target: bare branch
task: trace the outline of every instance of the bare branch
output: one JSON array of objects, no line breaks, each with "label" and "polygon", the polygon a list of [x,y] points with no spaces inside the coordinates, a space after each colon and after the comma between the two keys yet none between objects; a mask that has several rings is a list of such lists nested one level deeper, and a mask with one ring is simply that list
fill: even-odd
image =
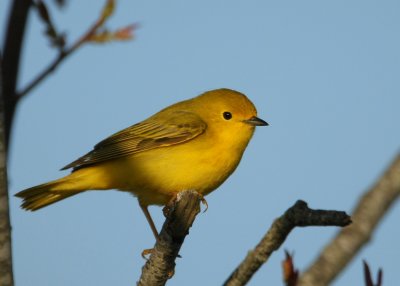
[{"label": "bare branch", "polygon": [[10,137],[13,118],[18,100],[15,92],[18,80],[20,58],[25,30],[28,14],[31,4],[31,0],[14,0],[11,6],[7,27],[3,50],[4,54],[0,60],[0,134],[0,285],[5,286],[11,286],[14,284],[13,277],[12,261],[11,242],[11,229],[9,211],[9,204],[7,174],[6,160]]},{"label": "bare branch", "polygon": [[166,207],[165,211],[166,219],[154,248],[150,257],[142,269],[142,274],[137,284],[142,286],[165,285],[166,281],[173,276],[175,265],[175,260],[183,243],[185,238],[189,231],[189,229],[193,223],[196,216],[200,211],[200,202],[203,197],[194,191],[186,191],[177,194],[176,200],[169,203]]},{"label": "bare branch", "polygon": [[[113,12],[114,8],[114,1],[108,0],[105,5],[102,12],[98,18],[92,26],[77,40],[68,48],[60,50],[58,55],[55,60],[51,63],[34,79],[24,89],[18,93],[18,99],[24,96],[40,83],[59,66],[59,64],[76,51],[80,47],[85,43],[92,40],[91,39],[97,35],[99,29],[102,28],[106,21],[110,16]],[[125,39],[129,39],[126,36]]]},{"label": "bare branch", "polygon": [[31,0],[14,0],[11,8],[7,25],[7,28],[3,51],[4,51],[3,58],[3,94],[2,94],[4,106],[4,121],[6,150],[8,150],[9,143],[13,118],[18,100],[16,89],[18,81],[19,67],[21,53],[28,13],[31,6]]},{"label": "bare branch", "polygon": [[335,238],[328,244],[315,261],[301,276],[299,285],[311,285],[315,286],[322,285],[328,285],[346,266],[358,252],[370,239],[376,227],[391,206],[400,195],[400,156],[399,154],[392,164],[372,188],[362,196],[353,213],[352,218],[354,222],[351,226],[341,230]]},{"label": "bare branch", "polygon": [[47,7],[45,3],[41,0],[37,0],[33,2],[33,3],[35,7],[39,14],[40,18],[43,22],[45,25],[45,35],[49,38],[50,42],[54,47],[58,48],[59,52],[63,50],[65,45],[65,34],[60,34],[55,27],[55,26],[51,18]]},{"label": "bare branch", "polygon": [[95,33],[96,29],[104,22],[101,16],[95,23],[95,24],[90,27],[71,47],[65,50],[61,50],[58,55],[56,59],[47,67],[30,83],[21,91],[18,94],[18,98],[21,98],[31,91],[35,87],[51,73],[57,68],[59,64],[63,61],[69,56],[87,40],[91,35]]},{"label": "bare branch", "polygon": [[11,229],[9,211],[9,206],[8,185],[7,178],[6,155],[5,132],[3,90],[3,63],[0,56],[0,286],[13,286],[12,254],[11,247]]},{"label": "bare branch", "polygon": [[254,250],[249,251],[246,257],[225,282],[224,286],[236,286],[245,285],[259,268],[268,260],[273,251],[277,250],[281,246],[292,229],[296,227],[315,226],[346,226],[351,223],[351,219],[345,212],[326,210],[313,210],[308,208],[307,204],[303,201],[298,201],[280,217],[276,219],[266,234]]}]

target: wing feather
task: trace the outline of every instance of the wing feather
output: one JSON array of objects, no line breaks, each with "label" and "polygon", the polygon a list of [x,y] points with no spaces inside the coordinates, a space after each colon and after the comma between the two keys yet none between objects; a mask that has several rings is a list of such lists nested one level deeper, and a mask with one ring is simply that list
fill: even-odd
[{"label": "wing feather", "polygon": [[207,126],[205,122],[196,114],[184,111],[175,111],[166,119],[162,116],[157,115],[137,124],[131,126],[107,138],[95,145],[94,149],[88,153],[62,168],[61,170],[72,168],[77,169],[85,166],[94,164],[153,149],[179,144],[190,140],[200,135],[206,130]]}]

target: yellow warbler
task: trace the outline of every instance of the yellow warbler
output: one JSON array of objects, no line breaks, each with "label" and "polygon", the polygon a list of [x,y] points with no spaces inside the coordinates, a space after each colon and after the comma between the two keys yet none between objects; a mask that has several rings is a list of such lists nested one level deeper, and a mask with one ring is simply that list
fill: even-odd
[{"label": "yellow warbler", "polygon": [[269,125],[264,121],[258,118],[256,108],[246,96],[236,91],[227,89],[217,89],[205,93],[197,97],[171,105],[145,120],[110,136],[96,145],[93,150],[61,169],[73,168],[70,174],[62,178],[21,191],[15,195],[23,199],[22,208],[33,211],[88,190],[101,190],[114,189],[130,192],[137,197],[140,205],[156,237],[157,233],[148,211],[148,205],[164,205],[179,192],[186,190],[194,190],[205,196],[223,183],[236,168],[254,132],[256,126]]}]

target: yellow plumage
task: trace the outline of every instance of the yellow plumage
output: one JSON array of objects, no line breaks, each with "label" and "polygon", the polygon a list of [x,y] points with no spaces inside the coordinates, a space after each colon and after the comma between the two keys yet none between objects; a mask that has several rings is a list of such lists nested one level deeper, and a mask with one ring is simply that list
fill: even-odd
[{"label": "yellow plumage", "polygon": [[96,145],[92,151],[66,166],[62,169],[74,168],[72,173],[60,179],[21,191],[16,196],[23,198],[22,208],[33,211],[68,197],[87,190],[99,190],[114,189],[134,193],[143,209],[150,205],[164,205],[178,192],[191,189],[205,195],[214,190],[227,179],[237,166],[249,141],[253,134],[255,125],[268,125],[258,117],[254,105],[241,93],[227,89],[220,89],[207,92],[195,98],[177,103],[166,108],[145,120],[121,131],[107,138]]}]

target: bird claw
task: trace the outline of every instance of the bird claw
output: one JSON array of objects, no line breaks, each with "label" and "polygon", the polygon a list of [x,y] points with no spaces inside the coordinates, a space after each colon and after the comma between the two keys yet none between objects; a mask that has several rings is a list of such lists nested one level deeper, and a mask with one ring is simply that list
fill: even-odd
[{"label": "bird claw", "polygon": [[141,254],[142,258],[146,260],[150,259],[146,256],[153,254],[152,253],[154,252],[154,249],[152,248],[150,249],[144,249]]},{"label": "bird claw", "polygon": [[168,279],[171,279],[173,276],[175,272],[175,270],[173,269],[171,270],[167,273]]},{"label": "bird claw", "polygon": [[162,211],[164,215],[164,217],[166,217],[167,218],[171,208],[168,206],[168,204],[164,206],[162,210]]},{"label": "bird claw", "polygon": [[206,200],[203,196],[201,196],[201,200],[200,198],[202,204],[206,207],[205,208],[203,211],[204,214],[208,209],[208,204]]},{"label": "bird claw", "polygon": [[178,193],[174,193],[168,202],[163,208],[162,210],[164,215],[166,218],[168,217],[170,212],[174,205],[177,199]]},{"label": "bird claw", "polygon": [[[177,198],[177,194],[174,194],[172,198],[169,201],[164,207],[163,210],[162,210],[165,217],[168,217],[168,215],[171,209],[171,205],[172,207]],[[205,207],[205,209],[203,211],[204,214],[208,209],[208,204],[204,196],[199,193],[200,197],[201,204],[202,203]]]},{"label": "bird claw", "polygon": [[[141,254],[142,258],[146,260],[148,260],[150,259],[146,256],[152,255],[154,253],[155,249],[153,248],[149,249],[144,249]],[[178,254],[177,257],[178,258],[182,258],[182,256]],[[171,278],[173,274],[174,273],[172,273]]]}]

